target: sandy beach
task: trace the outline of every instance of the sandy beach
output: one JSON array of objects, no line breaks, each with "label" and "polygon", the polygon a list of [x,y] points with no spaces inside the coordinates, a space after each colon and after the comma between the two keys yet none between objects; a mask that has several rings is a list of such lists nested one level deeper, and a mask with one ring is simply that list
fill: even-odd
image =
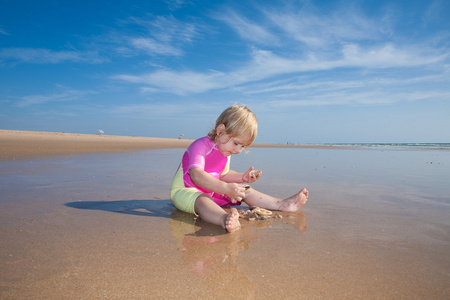
[{"label": "sandy beach", "polygon": [[450,152],[446,150],[427,151],[365,150],[326,147],[259,144],[249,152],[232,158],[232,169],[244,172],[250,165],[263,171],[263,177],[251,187],[281,197],[287,197],[304,187],[310,190],[310,200],[298,213],[281,213],[282,218],[259,221],[242,220],[242,229],[232,234],[175,209],[168,197],[169,187],[184,150],[192,141],[183,139],[127,137],[0,130],[0,299],[77,299],[226,298],[249,299],[450,299],[450,186]]},{"label": "sandy beach", "polygon": [[0,130],[0,160],[15,160],[26,159],[38,157],[45,157],[62,154],[96,153],[107,152],[117,152],[136,151],[144,149],[165,148],[186,148],[193,140],[179,139],[140,137],[115,136],[103,135],[50,132],[26,131]]},{"label": "sandy beach", "polygon": [[[193,140],[187,139],[159,138],[150,137],[124,136],[117,136],[94,134],[85,134],[54,132],[26,131],[4,130],[0,130],[0,160],[17,160],[48,156],[87,153],[118,152],[136,151],[148,149],[167,148],[187,148]],[[263,143],[257,143],[252,147],[270,147],[293,148],[331,148],[328,146],[292,145],[283,145]]]}]

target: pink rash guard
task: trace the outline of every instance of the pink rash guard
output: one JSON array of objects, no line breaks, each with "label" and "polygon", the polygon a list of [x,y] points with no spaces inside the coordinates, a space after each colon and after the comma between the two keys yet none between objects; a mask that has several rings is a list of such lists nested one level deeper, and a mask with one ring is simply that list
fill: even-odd
[{"label": "pink rash guard", "polygon": [[181,166],[183,171],[183,179],[185,187],[193,187],[206,194],[210,195],[217,204],[221,206],[235,205],[240,203],[232,203],[230,198],[227,196],[222,194],[218,194],[200,187],[193,182],[188,171],[193,168],[199,168],[205,171],[214,177],[220,180],[220,175],[226,174],[229,170],[229,157],[223,155],[219,150],[216,144],[207,136],[194,141],[183,155]]}]

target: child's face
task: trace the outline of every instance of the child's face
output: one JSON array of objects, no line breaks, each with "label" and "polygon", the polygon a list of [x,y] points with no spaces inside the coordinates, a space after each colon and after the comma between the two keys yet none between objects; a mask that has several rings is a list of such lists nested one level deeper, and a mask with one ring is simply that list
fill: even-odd
[{"label": "child's face", "polygon": [[229,156],[233,154],[237,154],[241,153],[244,148],[245,147],[250,145],[245,144],[245,141],[248,141],[248,137],[231,137],[227,134],[221,134],[218,138],[216,143],[220,152],[224,155]]}]

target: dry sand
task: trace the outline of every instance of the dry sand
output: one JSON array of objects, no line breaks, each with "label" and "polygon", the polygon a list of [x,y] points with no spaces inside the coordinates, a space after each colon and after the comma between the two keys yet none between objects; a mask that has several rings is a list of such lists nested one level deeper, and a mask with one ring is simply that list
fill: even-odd
[{"label": "dry sand", "polygon": [[[193,140],[185,139],[161,138],[129,136],[119,136],[84,134],[53,132],[27,131],[0,130],[0,160],[17,160],[38,157],[46,157],[54,155],[63,154],[91,153],[112,152],[121,152],[160,148],[187,148]],[[330,146],[290,145],[285,145],[261,143],[252,145],[252,147],[271,147],[294,148],[330,148]]]},{"label": "dry sand", "polygon": [[107,152],[121,152],[160,148],[186,148],[193,140],[179,139],[140,137],[116,136],[51,132],[27,131],[0,130],[0,160],[9,160],[48,156],[62,154],[92,153]]},{"label": "dry sand", "polygon": [[[359,152],[301,149],[302,163],[296,164],[291,153],[282,152],[290,161],[279,160],[280,169],[264,158],[270,149],[255,150],[245,159],[254,159],[263,169],[266,180],[253,187],[283,196],[297,188],[297,181],[305,182],[311,193],[310,200],[301,212],[295,213],[282,213],[283,218],[264,221],[242,221],[242,230],[231,234],[175,209],[168,198],[169,184],[188,140],[102,136],[50,133],[0,131],[1,160],[0,165],[0,299],[148,299],[152,298],[323,299],[450,299],[450,227],[448,219],[448,187],[438,190],[409,180],[408,174],[419,173],[435,183],[448,175],[447,152],[434,153],[441,159],[420,172],[404,169],[405,176],[396,175],[393,180],[384,178],[391,172],[385,167],[399,161],[398,153],[365,152],[359,159],[370,170],[378,170],[371,166],[371,159],[376,159],[374,165],[383,164],[380,158],[391,159],[381,168],[387,172],[373,175],[364,182],[365,169],[360,173],[346,162],[347,154],[355,162]],[[86,152],[103,152],[89,155],[66,155]],[[233,163],[239,168],[241,156],[237,156]],[[314,160],[324,164],[320,169]]]}]

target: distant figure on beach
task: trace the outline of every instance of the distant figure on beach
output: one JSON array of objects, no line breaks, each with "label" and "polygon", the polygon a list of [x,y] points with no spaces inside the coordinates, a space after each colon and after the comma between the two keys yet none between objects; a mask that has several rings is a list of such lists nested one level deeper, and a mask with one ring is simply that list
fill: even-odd
[{"label": "distant figure on beach", "polygon": [[246,188],[244,183],[251,183],[260,178],[262,172],[254,170],[252,166],[243,174],[230,169],[230,155],[239,154],[243,149],[247,149],[255,140],[257,133],[257,120],[252,111],[245,106],[234,105],[225,109],[216,121],[215,127],[209,132],[208,136],[198,139],[192,143],[182,157],[182,161],[173,180],[170,192],[171,199],[175,206],[180,210],[197,215],[204,221],[221,226],[229,232],[240,229],[239,215],[235,208],[231,208],[231,212],[227,213],[222,207],[236,205],[240,205],[242,200],[250,206],[255,206],[271,210],[290,211],[297,211],[307,202],[308,192],[305,188],[296,194],[286,199],[280,199],[262,193],[252,188]]}]

